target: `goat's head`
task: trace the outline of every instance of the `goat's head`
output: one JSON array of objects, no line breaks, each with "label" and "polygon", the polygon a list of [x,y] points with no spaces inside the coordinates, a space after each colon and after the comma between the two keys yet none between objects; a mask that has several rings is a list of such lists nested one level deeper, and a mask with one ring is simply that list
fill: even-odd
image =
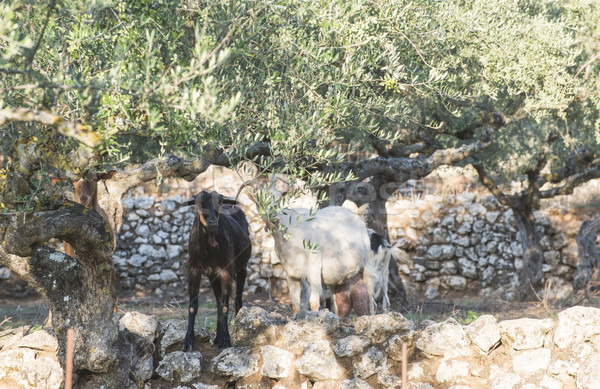
[{"label": "goat's head", "polygon": [[80,179],[74,183],[77,202],[83,204],[86,208],[94,209],[97,204],[97,185],[98,181],[110,179],[116,174],[116,170],[112,170],[105,173],[95,173],[97,172],[90,173],[86,179]]},{"label": "goat's head", "polygon": [[223,204],[237,204],[237,200],[226,198],[215,191],[203,191],[186,201],[186,205],[195,205],[195,212],[198,219],[201,224],[206,230],[211,235],[215,233],[217,229],[219,217],[221,212],[221,208]]}]

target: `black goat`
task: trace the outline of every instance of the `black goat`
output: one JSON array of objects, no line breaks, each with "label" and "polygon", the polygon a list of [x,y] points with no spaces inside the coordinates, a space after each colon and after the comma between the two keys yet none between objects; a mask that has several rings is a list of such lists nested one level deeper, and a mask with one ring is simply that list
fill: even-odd
[{"label": "black goat", "polygon": [[236,279],[235,315],[242,307],[242,294],[247,273],[246,268],[248,260],[251,255],[251,243],[249,235],[249,229],[245,214],[236,204],[235,200],[225,198],[215,191],[203,191],[187,201],[186,205],[195,205],[195,218],[189,240],[188,275],[189,309],[188,326],[182,349],[187,352],[193,350],[194,336],[194,325],[198,307],[198,296],[201,277],[202,273],[209,277],[210,284],[214,292],[217,304],[217,328],[214,343],[218,348],[230,347],[230,337],[228,329],[228,319],[229,297],[232,292],[232,284]]}]

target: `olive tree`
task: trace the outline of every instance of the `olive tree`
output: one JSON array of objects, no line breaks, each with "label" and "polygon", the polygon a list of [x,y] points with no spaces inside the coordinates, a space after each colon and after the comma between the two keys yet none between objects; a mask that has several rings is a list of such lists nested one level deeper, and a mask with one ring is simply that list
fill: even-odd
[{"label": "olive tree", "polygon": [[[52,0],[32,3],[21,1],[0,4],[0,146],[2,150],[0,192],[0,262],[27,280],[48,300],[63,353],[65,328],[75,325],[78,347],[76,369],[107,373],[116,362],[116,327],[111,323],[115,297],[112,286],[112,244],[105,220],[69,200],[71,182],[96,171],[117,168],[117,173],[107,184],[106,209],[112,230],[120,228],[121,198],[128,189],[146,181],[173,177],[194,178],[212,164],[235,167],[238,162],[251,160],[261,172],[280,172],[305,179],[308,188],[323,191],[331,184],[330,201],[338,202],[350,193],[355,183],[370,178],[376,190],[359,200],[375,203],[376,216],[385,222],[384,199],[405,179],[425,176],[440,165],[462,162],[485,150],[514,152],[514,144],[531,144],[530,139],[543,139],[549,123],[558,123],[567,101],[579,101],[577,117],[590,121],[597,84],[593,31],[580,26],[597,12],[588,3],[519,1],[516,11],[507,0],[496,0],[485,5],[458,1],[371,2],[362,0],[321,2],[291,1],[258,2],[236,1],[79,1],[66,4]],[[376,158],[345,161],[338,144],[358,140],[378,154]],[[77,261],[48,246],[51,239],[62,239],[76,248]],[[589,94],[580,93],[584,81]]]}]

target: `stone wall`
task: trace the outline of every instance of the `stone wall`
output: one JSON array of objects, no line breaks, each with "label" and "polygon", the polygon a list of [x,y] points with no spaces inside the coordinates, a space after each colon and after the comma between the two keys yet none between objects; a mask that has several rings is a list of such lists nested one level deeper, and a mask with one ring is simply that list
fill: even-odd
[{"label": "stone wall", "polygon": [[[373,316],[355,317],[352,322],[342,321],[329,311],[301,312],[290,319],[256,306],[240,310],[231,329],[233,347],[217,351],[210,343],[210,332],[197,325],[194,352],[180,352],[187,321],[175,319],[161,321],[154,317],[131,311],[120,317],[121,343],[126,342],[129,347],[120,348],[130,353],[120,366],[126,380],[135,377],[137,382],[121,382],[119,387],[142,387],[189,389],[231,387],[251,389],[256,388],[401,388],[402,344],[408,344],[408,389],[544,388],[549,389],[575,388],[588,389],[597,388],[600,381],[600,309],[576,306],[562,311],[555,318],[539,319],[525,318],[498,322],[492,315],[483,315],[466,326],[450,319],[440,323],[424,322],[417,326],[397,312]],[[63,375],[56,358],[57,343],[51,332],[43,330],[28,335],[24,329],[0,335],[0,386],[26,388],[60,388]]]},{"label": "stone wall", "polygon": [[[516,224],[511,210],[501,206],[490,196],[478,198],[475,194],[464,194],[457,196],[429,196],[416,200],[395,200],[388,203],[390,239],[392,243],[406,250],[412,258],[411,262],[398,264],[410,293],[423,295],[430,299],[452,294],[490,296],[511,300],[518,282],[514,269],[522,266],[522,250],[517,238]],[[184,265],[187,254],[187,241],[193,221],[193,207],[181,207],[182,196],[157,201],[152,197],[124,198],[125,214],[123,227],[118,237],[118,245],[114,256],[120,290],[148,291],[167,296],[181,294],[185,289]],[[577,249],[573,237],[578,228],[563,231],[558,225],[566,226],[560,210],[546,209],[536,213],[539,231],[543,237],[544,259],[543,271],[547,281],[552,281],[554,294],[564,296],[572,291],[571,282],[577,262]],[[273,239],[265,230],[252,202],[243,195],[240,200],[250,222],[253,253],[249,266],[247,287],[249,293],[271,288],[286,289],[285,274],[273,249]]]},{"label": "stone wall", "polygon": [[[511,301],[515,296],[515,289],[518,284],[516,270],[523,267],[522,247],[517,238],[517,226],[512,210],[501,205],[491,196],[478,196],[472,192],[455,196],[427,196],[423,199],[413,200],[399,200],[388,203],[390,241],[412,254],[412,263],[400,265],[400,269],[410,280],[409,284],[430,299],[447,294],[462,294],[499,297]],[[544,280],[552,283],[554,297],[563,297],[573,291],[571,283],[577,263],[577,248],[574,238],[580,223],[562,208],[549,204],[535,214],[539,234],[542,238]]]},{"label": "stone wall", "polygon": [[[407,251],[412,261],[398,264],[410,297],[433,299],[448,296],[482,296],[512,300],[517,280],[515,269],[522,267],[522,250],[517,238],[516,224],[511,210],[499,205],[493,197],[466,193],[458,195],[428,195],[423,198],[391,200],[387,204],[390,241]],[[234,197],[242,181],[237,175],[224,168],[213,167],[191,183],[181,180],[164,181],[157,189],[153,184],[135,189],[123,202],[125,210],[122,229],[117,237],[117,246],[114,257],[119,293],[134,293],[140,296],[157,297],[184,297],[186,293],[185,263],[187,258],[187,242],[194,216],[192,208],[181,206],[183,200],[203,189],[210,188]],[[536,216],[544,250],[544,280],[551,282],[550,297],[564,297],[572,291],[571,283],[577,262],[577,247],[574,239],[581,222],[574,214],[573,208],[546,202]],[[251,294],[261,290],[287,291],[284,271],[273,250],[273,239],[265,230],[254,205],[242,191],[240,202],[249,219],[253,245],[253,254],[249,262],[247,292]],[[16,288],[7,269],[0,268],[0,293],[13,293],[24,288]],[[597,181],[593,181],[590,188],[581,188],[583,192],[598,193],[600,186]],[[207,278],[202,278],[203,293],[209,290]],[[305,197],[303,206],[315,201]],[[591,213],[584,218],[594,217]]]}]

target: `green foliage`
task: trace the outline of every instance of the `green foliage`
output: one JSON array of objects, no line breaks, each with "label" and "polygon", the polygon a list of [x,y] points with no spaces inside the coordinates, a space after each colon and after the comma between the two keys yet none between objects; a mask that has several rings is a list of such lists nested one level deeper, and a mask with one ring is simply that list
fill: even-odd
[{"label": "green foliage", "polygon": [[[198,21],[182,8],[178,1],[164,0],[149,2],[113,1],[109,2],[77,2],[68,6],[61,3],[52,8],[51,4],[16,2],[3,6],[0,19],[1,36],[8,45],[0,57],[0,68],[18,70],[16,74],[0,72],[3,91],[0,101],[0,108],[25,106],[49,110],[69,119],[87,124],[103,136],[108,159],[124,158],[118,154],[117,134],[139,135],[160,139],[167,149],[183,149],[192,141],[219,139],[219,135],[213,127],[226,119],[239,98],[239,94],[235,91],[228,95],[221,93],[218,79],[210,74],[227,59],[228,50],[215,50],[215,41],[203,34]],[[37,41],[41,44],[32,59],[31,55]]]},{"label": "green foliage", "polygon": [[[268,142],[271,152],[254,159],[262,171],[280,171],[309,179],[308,188],[349,178],[343,172],[325,177],[319,172],[324,165],[343,160],[336,144],[351,141],[368,144],[374,139],[384,142],[388,148],[408,146],[419,141],[423,130],[433,130],[436,147],[452,147],[462,142],[453,135],[479,136],[478,129],[490,123],[493,110],[515,121],[502,131],[490,152],[481,158],[487,165],[515,176],[530,166],[548,132],[558,127],[563,136],[556,148],[557,169],[565,154],[582,145],[596,147],[600,136],[598,50],[600,12],[594,1],[498,0],[483,2],[417,0],[413,1],[300,1],[250,2],[238,0],[190,1],[159,0],[134,2],[117,0],[110,1],[44,2],[12,2],[0,4],[0,108],[21,106],[47,109],[91,127],[104,136],[104,163],[128,163],[127,145],[136,146],[135,163],[164,152],[179,152],[194,157],[206,141],[225,148],[232,163],[242,160],[255,142]],[[21,134],[23,125],[10,124],[3,129],[2,150]],[[62,145],[61,154],[79,146],[72,143]],[[31,125],[26,130],[40,138],[40,129]]]}]

